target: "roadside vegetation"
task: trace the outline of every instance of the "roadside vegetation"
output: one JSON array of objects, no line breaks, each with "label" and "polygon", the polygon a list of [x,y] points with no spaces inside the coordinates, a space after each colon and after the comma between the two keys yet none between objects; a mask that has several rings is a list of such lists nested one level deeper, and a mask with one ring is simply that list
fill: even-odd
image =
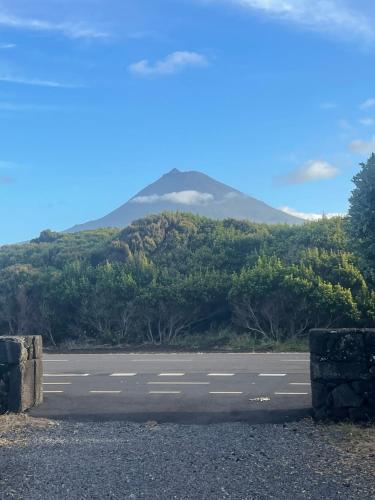
[{"label": "roadside vegetation", "polygon": [[315,327],[375,326],[374,257],[375,155],[354,179],[356,186],[352,196],[349,217],[328,219],[297,226],[257,224],[233,219],[216,221],[186,213],[164,213],[139,220],[123,230],[105,229],[72,234],[43,231],[39,237],[25,244],[0,247],[0,334],[42,334],[48,345],[140,344],[167,345],[213,349],[253,350],[260,349],[289,350],[304,349],[308,329]]}]

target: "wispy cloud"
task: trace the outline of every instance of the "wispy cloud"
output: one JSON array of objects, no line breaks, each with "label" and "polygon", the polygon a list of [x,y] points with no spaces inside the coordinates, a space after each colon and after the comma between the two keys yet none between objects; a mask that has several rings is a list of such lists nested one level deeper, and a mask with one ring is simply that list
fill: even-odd
[{"label": "wispy cloud", "polygon": [[375,124],[375,120],[372,118],[367,117],[359,119],[359,123],[362,125],[367,126],[371,126]]},{"label": "wispy cloud", "polygon": [[170,54],[163,59],[152,64],[146,59],[137,62],[130,65],[128,68],[132,74],[140,76],[151,76],[168,75],[176,73],[188,67],[201,67],[209,65],[207,59],[204,55],[196,52],[182,51],[178,51]]},{"label": "wispy cloud", "polygon": [[336,177],[340,172],[338,168],[327,162],[322,160],[311,160],[299,168],[294,170],[283,176],[279,177],[279,181],[284,184],[302,184],[317,181],[330,179]]},{"label": "wispy cloud", "polygon": [[375,151],[375,136],[374,136],[369,140],[367,141],[358,139],[353,141],[349,144],[349,148],[351,152],[358,154],[365,155],[370,154]]},{"label": "wispy cloud", "polygon": [[99,31],[80,23],[56,23],[45,20],[20,17],[2,12],[0,12],[0,26],[10,28],[44,32],[54,32],[70,38],[106,38],[109,36],[106,32]]},{"label": "wispy cloud", "polygon": [[343,216],[346,214],[340,213],[325,213],[323,212],[319,214],[320,213],[312,213],[299,211],[287,206],[283,206],[285,207],[280,207],[280,210],[290,215],[298,217],[302,219],[313,221],[322,219],[323,217],[330,218],[339,216]]},{"label": "wispy cloud", "polygon": [[369,98],[360,105],[360,109],[365,110],[375,106],[375,98]]},{"label": "wispy cloud", "polygon": [[348,34],[358,36],[365,40],[375,40],[375,35],[374,24],[370,17],[364,11],[359,8],[351,8],[346,5],[340,0],[209,0],[213,3],[225,3],[238,6],[261,13],[265,15],[311,29],[326,32],[334,32],[339,35]]},{"label": "wispy cloud", "polygon": [[60,82],[52,80],[46,80],[34,78],[28,78],[9,75],[0,75],[0,82],[17,84],[21,85],[38,86],[56,88],[79,88],[83,86],[79,84],[75,84]]},{"label": "wispy cloud", "polygon": [[16,47],[16,44],[10,43],[0,43],[0,50],[7,50],[12,49]]},{"label": "wispy cloud", "polygon": [[190,190],[183,191],[166,193],[162,195],[155,194],[147,196],[139,196],[131,200],[132,203],[148,204],[160,202],[167,202],[176,203],[184,205],[201,205],[209,202],[214,200],[213,194]]}]

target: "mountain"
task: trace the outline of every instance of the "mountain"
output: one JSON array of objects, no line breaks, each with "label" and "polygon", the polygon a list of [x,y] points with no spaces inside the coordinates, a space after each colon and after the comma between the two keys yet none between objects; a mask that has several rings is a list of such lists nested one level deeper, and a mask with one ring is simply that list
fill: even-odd
[{"label": "mountain", "polygon": [[124,204],[102,218],[77,225],[67,230],[69,232],[75,232],[85,230],[90,230],[105,227],[125,227],[134,221],[147,215],[169,211],[179,211],[190,212],[216,219],[232,218],[239,219],[246,219],[254,222],[275,223],[302,224],[303,220],[287,214],[224,184],[198,171],[189,171],[183,172],[175,168],[145,188]]}]

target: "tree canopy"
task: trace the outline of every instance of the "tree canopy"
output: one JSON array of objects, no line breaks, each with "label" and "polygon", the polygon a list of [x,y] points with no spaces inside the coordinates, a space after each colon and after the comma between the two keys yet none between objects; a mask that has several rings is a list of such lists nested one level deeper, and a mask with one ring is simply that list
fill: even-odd
[{"label": "tree canopy", "polygon": [[188,339],[196,334],[204,335],[226,328],[255,339],[279,341],[304,335],[311,327],[366,326],[375,324],[375,297],[358,266],[346,229],[346,221],[341,218],[327,219],[298,226],[258,224],[230,219],[218,221],[190,214],[173,212],[150,216],[135,222],[124,230],[106,229],[71,234],[43,231],[39,237],[25,244],[0,247],[0,333],[41,333],[49,344],[57,344],[68,340],[119,343],[172,343],[181,338]]}]

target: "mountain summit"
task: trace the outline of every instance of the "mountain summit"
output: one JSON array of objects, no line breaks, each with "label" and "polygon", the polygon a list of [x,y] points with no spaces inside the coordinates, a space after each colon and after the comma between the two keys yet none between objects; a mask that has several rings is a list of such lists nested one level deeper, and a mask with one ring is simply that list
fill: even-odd
[{"label": "mountain summit", "polygon": [[216,219],[232,218],[239,219],[246,219],[254,222],[267,223],[278,223],[301,224],[302,220],[285,213],[222,183],[198,171],[190,171],[182,172],[177,169],[173,169],[138,193],[131,199],[121,206],[102,218],[72,227],[68,232],[75,232],[85,230],[90,230],[105,227],[124,227],[130,224],[135,220],[151,214],[160,213],[164,211],[179,211],[190,212]]}]

